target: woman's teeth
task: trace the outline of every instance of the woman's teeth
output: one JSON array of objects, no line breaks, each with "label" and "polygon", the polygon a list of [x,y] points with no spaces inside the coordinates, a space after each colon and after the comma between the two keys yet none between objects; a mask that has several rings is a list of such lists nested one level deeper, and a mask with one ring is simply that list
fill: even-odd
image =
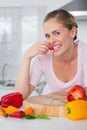
[{"label": "woman's teeth", "polygon": [[60,48],[61,46],[62,45],[57,45],[52,47],[54,48],[52,49],[56,50]]}]

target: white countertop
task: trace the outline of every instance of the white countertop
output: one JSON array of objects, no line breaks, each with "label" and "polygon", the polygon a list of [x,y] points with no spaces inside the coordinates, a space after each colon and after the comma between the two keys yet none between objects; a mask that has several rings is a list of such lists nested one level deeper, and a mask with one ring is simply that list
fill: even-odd
[{"label": "white countertop", "polygon": [[[51,119],[50,120],[42,119],[30,119],[32,120],[26,119],[22,119],[10,118],[0,117],[0,130],[87,130],[87,120],[74,121],[70,120],[65,117],[51,117]],[[5,87],[6,88],[0,87],[0,97],[5,94],[11,92],[15,91],[14,90],[14,89],[15,88]]]},{"label": "white countertop", "polygon": [[37,119],[27,120],[29,119],[22,119],[10,118],[0,117],[0,130],[87,130],[87,120],[75,121],[68,120],[66,117],[56,117],[50,119],[52,120]]}]

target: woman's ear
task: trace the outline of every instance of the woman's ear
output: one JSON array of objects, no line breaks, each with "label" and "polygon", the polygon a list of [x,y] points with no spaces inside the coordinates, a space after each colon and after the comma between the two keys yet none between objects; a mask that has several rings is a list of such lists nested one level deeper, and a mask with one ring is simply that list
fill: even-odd
[{"label": "woman's ear", "polygon": [[77,28],[74,26],[73,25],[71,33],[73,39],[77,34]]}]

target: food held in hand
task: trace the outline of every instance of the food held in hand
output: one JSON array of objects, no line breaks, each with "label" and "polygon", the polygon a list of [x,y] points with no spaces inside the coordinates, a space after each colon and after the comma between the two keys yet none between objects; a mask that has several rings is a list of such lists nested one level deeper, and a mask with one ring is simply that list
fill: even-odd
[{"label": "food held in hand", "polygon": [[67,103],[64,108],[65,108],[65,113],[66,117],[72,120],[78,120],[87,119],[87,101],[83,100],[74,100],[72,101]]},{"label": "food held in hand", "polygon": [[72,90],[68,91],[67,96],[67,100],[68,102],[79,99],[86,100],[86,93],[85,89],[81,86],[80,85],[76,85],[72,88],[70,89]]},{"label": "food held in hand", "polygon": [[7,94],[1,97],[1,105],[2,107],[6,107],[10,106],[10,105],[15,107],[18,108],[22,106],[23,101],[22,94],[18,92],[12,92],[14,93]]},{"label": "food held in hand", "polygon": [[49,47],[49,50],[54,50],[53,47]]}]

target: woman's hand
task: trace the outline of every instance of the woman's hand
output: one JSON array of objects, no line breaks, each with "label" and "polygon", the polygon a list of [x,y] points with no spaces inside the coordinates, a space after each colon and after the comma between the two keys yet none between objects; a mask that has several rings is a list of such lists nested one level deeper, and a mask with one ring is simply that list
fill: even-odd
[{"label": "woman's hand", "polygon": [[25,55],[30,58],[32,58],[37,55],[39,54],[43,54],[43,55],[47,53],[49,49],[49,43],[45,41],[41,41],[37,42],[28,49]]}]

